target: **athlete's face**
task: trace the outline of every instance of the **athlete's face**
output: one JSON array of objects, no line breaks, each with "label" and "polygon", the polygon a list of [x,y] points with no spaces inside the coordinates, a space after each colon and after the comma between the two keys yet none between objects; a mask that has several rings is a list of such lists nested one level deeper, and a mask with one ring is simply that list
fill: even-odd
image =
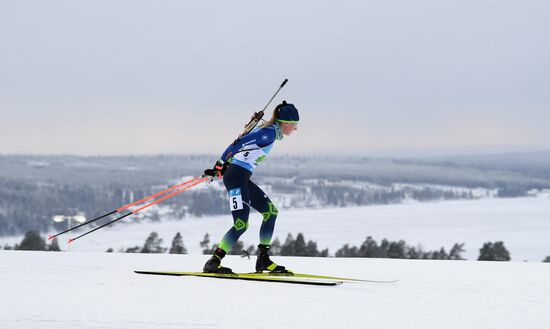
[{"label": "athlete's face", "polygon": [[282,129],[283,134],[288,136],[292,134],[297,128],[297,124],[295,123],[282,123],[281,129]]}]

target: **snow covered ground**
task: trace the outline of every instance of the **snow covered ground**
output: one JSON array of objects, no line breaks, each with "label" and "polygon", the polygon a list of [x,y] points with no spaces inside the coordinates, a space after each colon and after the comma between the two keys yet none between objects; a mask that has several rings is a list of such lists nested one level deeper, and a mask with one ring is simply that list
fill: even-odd
[{"label": "snow covered ground", "polygon": [[[277,257],[276,261],[300,272],[377,279],[400,278],[399,282],[390,284],[348,283],[335,287],[299,286],[284,284],[209,279],[205,278],[149,276],[134,274],[132,270],[195,270],[201,267],[207,256],[191,255],[99,253],[91,252],[52,253],[0,250],[0,329],[39,329],[48,328],[67,329],[148,328],[155,329],[186,328],[265,329],[296,328],[334,329],[344,328],[399,329],[408,328],[437,329],[516,328],[545,329],[550,328],[550,265],[546,263],[445,261],[419,261],[405,260]],[[229,255],[226,263],[238,271],[251,271],[255,261]]]},{"label": "snow covered ground", "polygon": [[[369,234],[378,241],[384,238],[395,240],[403,239],[410,245],[422,244],[425,250],[439,249],[442,245],[448,250],[455,242],[466,243],[464,256],[470,260],[476,260],[483,243],[490,241],[503,241],[510,252],[513,261],[528,261],[539,262],[550,255],[550,194],[544,193],[534,197],[503,199],[487,199],[403,204],[380,206],[308,210],[282,210],[278,218],[275,235],[284,243],[287,233],[295,235],[301,231],[308,240],[316,240],[320,249],[329,248],[332,255],[345,244],[360,245]],[[71,251],[106,251],[109,247],[115,250],[142,245],[149,234],[155,230],[164,240],[164,246],[168,248],[177,231],[181,232],[186,247],[190,254],[201,254],[199,243],[203,238],[205,233],[210,233],[211,243],[216,243],[233,223],[229,215],[149,223],[145,222],[136,223],[137,219],[130,217],[124,219],[125,223],[118,223],[87,236],[71,244]],[[249,230],[241,238],[246,245],[257,244],[261,215],[252,212]],[[0,238],[0,245],[19,243],[23,237]],[[67,236],[62,236],[59,243],[63,250],[67,248]]]},{"label": "snow covered ground", "polygon": [[[394,284],[349,283],[336,287],[319,287],[181,277],[146,276],[134,274],[133,270],[199,271],[208,257],[200,254],[199,242],[208,231],[214,243],[227,229],[231,221],[229,215],[152,223],[134,223],[131,218],[78,240],[71,245],[71,252],[55,253],[0,250],[0,329],[67,328],[267,328],[384,328],[461,328],[550,328],[550,264],[539,262],[550,253],[550,195],[542,194],[535,197],[507,199],[490,199],[330,209],[282,211],[278,219],[276,235],[284,242],[287,233],[303,232],[307,239],[315,240],[321,248],[330,248],[332,254],[345,243],[360,244],[369,234],[375,238],[403,239],[413,246],[421,242],[425,249],[448,248],[455,242],[466,242],[466,257],[475,259],[482,244],[487,241],[503,240],[516,262],[426,261],[369,259],[276,257],[276,261],[298,272],[381,280],[401,279]],[[157,231],[168,246],[176,232],[180,231],[191,255],[105,253],[106,248],[141,246],[151,231]],[[254,261],[230,255],[223,263],[237,271],[248,272],[254,269]],[[251,217],[251,226],[243,238],[246,244],[256,244],[261,217],[257,213]],[[22,237],[0,239],[1,245],[19,243]]]}]

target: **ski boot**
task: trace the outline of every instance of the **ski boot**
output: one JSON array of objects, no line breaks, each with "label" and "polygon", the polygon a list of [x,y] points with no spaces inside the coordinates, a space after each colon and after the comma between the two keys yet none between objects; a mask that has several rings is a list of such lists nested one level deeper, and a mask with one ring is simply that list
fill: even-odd
[{"label": "ski boot", "polygon": [[231,269],[226,267],[222,267],[221,264],[221,259],[225,258],[226,253],[223,249],[219,248],[217,248],[214,253],[212,257],[207,261],[203,268],[203,272],[208,273],[231,274],[233,273]]},{"label": "ski boot", "polygon": [[264,245],[260,244],[258,247],[258,254],[256,264],[256,272],[261,273],[259,272],[268,271],[272,273],[292,273],[284,267],[276,264],[272,261],[269,256],[269,252],[270,246],[268,245]]}]

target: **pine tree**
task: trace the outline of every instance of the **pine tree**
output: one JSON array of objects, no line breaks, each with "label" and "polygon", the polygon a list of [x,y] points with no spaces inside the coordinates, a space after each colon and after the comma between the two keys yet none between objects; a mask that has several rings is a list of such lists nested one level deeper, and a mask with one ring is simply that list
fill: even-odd
[{"label": "pine tree", "polygon": [[305,250],[305,254],[304,256],[314,257],[318,257],[319,256],[319,252],[317,247],[317,243],[311,240],[307,243]]},{"label": "pine tree", "polygon": [[206,233],[203,239],[200,243],[200,245],[202,249],[208,248],[209,244],[210,244],[210,240],[209,233]]},{"label": "pine tree", "polygon": [[203,251],[203,254],[207,254],[209,255],[214,253],[214,251],[217,247],[215,244],[210,247],[209,246],[210,242],[210,238],[208,233],[206,233],[203,239],[200,243],[200,245]]},{"label": "pine tree", "polygon": [[136,247],[127,248],[125,252],[128,253],[141,253],[142,249],[140,246],[134,246]]},{"label": "pine tree", "polygon": [[329,257],[329,249],[327,248],[318,253],[318,257]]},{"label": "pine tree", "polygon": [[61,251],[58,243],[58,239],[56,238],[54,238],[51,243],[48,247],[48,251],[52,251],[57,252]]},{"label": "pine tree", "polygon": [[[257,254],[257,252],[256,248],[252,245],[250,245],[246,250],[242,250],[247,254],[247,256],[255,254]],[[271,248],[270,250],[270,254],[272,255],[276,255],[271,252]]]},{"label": "pine tree", "polygon": [[156,232],[152,232],[146,240],[144,245],[141,251],[141,253],[162,253],[166,252],[167,248],[162,248],[163,239],[159,238],[158,233]]},{"label": "pine tree", "polygon": [[387,239],[383,239],[380,245],[379,251],[380,250],[379,254],[377,257],[383,258],[387,258],[388,256],[388,252],[390,244],[390,243]]},{"label": "pine tree", "polygon": [[[318,257],[328,257],[328,249],[326,249],[321,252],[319,252],[316,241],[309,240],[306,244],[305,236],[299,232],[295,240],[292,235],[289,233],[284,244],[280,248],[280,255],[287,256],[295,256]],[[272,246],[276,244],[280,244],[277,239]],[[274,252],[272,255],[276,255]]]},{"label": "pine tree", "polygon": [[360,247],[358,251],[358,255],[356,256],[351,256],[354,257],[368,257],[370,258],[379,257],[380,253],[380,249],[378,246],[377,242],[370,236],[369,235]]},{"label": "pine tree", "polygon": [[[348,243],[336,252],[335,257],[365,257],[388,258],[413,259],[463,259],[460,254],[465,250],[463,249],[464,243],[460,244],[456,243],[453,247],[450,254],[447,253],[444,247],[442,247],[438,250],[425,252],[420,244],[417,248],[407,245],[403,239],[396,242],[383,239],[379,247],[377,243],[370,235],[366,239],[362,244],[359,249],[354,246],[350,247]],[[324,252],[318,253],[323,255]]]},{"label": "pine tree", "polygon": [[16,246],[16,248],[14,249],[21,250],[46,250],[46,244],[45,239],[42,238],[37,231],[28,231],[22,241],[20,245]]},{"label": "pine tree", "polygon": [[237,241],[230,251],[227,253],[230,255],[242,255],[244,249],[244,243],[241,241]]},{"label": "pine tree", "polygon": [[547,256],[543,261],[543,262],[548,263],[550,263],[550,256]]},{"label": "pine tree", "polygon": [[170,254],[185,254],[188,252],[187,251],[184,245],[182,237],[180,233],[181,232],[177,232],[172,242],[172,245],[169,251]]},{"label": "pine tree", "polygon": [[406,246],[405,241],[401,240],[398,242],[392,242],[389,244],[387,256],[389,258],[395,258],[402,259],[406,258],[406,252],[405,250]]},{"label": "pine tree", "polygon": [[292,234],[289,233],[287,236],[285,243],[282,245],[280,254],[284,256],[290,256],[295,255],[295,242],[293,237]]},{"label": "pine tree", "polygon": [[432,255],[431,259],[438,260],[443,260],[448,259],[448,256],[444,247],[440,247],[442,248],[438,251],[434,251],[432,254]]},{"label": "pine tree", "polygon": [[349,245],[350,244],[345,244],[342,248],[336,251],[335,256],[336,257],[358,257],[358,254],[357,247],[354,246],[350,248]]},{"label": "pine tree", "polygon": [[299,256],[305,256],[307,255],[306,244],[305,239],[302,233],[298,233],[298,234],[295,241],[294,242],[294,255]]},{"label": "pine tree", "polygon": [[408,249],[406,253],[408,259],[420,259],[422,256],[422,247],[419,245],[417,250],[415,247],[408,247]]},{"label": "pine tree", "polygon": [[461,253],[465,251],[464,248],[465,243],[460,243],[462,244],[455,243],[451,250],[450,249],[449,258],[451,260],[466,260],[462,257]]},{"label": "pine tree", "polygon": [[278,238],[274,238],[276,239],[271,243],[270,254],[273,256],[280,255],[281,253],[281,244]]},{"label": "pine tree", "polygon": [[493,243],[489,242],[485,243],[481,249],[479,255],[478,260],[485,261],[510,261],[510,255],[508,251],[505,247],[502,241]]}]

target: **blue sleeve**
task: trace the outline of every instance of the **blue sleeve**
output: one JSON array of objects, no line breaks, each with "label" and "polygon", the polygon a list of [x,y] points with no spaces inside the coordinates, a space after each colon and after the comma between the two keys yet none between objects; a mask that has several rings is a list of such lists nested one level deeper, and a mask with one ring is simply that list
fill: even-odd
[{"label": "blue sleeve", "polygon": [[276,130],[270,127],[266,127],[254,131],[242,137],[238,142],[234,144],[230,144],[221,156],[221,160],[225,162],[238,152],[244,147],[246,148],[247,145],[251,145],[251,148],[262,147],[268,146],[273,143],[276,139]]}]

